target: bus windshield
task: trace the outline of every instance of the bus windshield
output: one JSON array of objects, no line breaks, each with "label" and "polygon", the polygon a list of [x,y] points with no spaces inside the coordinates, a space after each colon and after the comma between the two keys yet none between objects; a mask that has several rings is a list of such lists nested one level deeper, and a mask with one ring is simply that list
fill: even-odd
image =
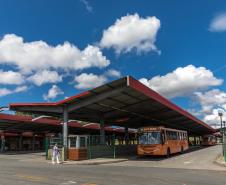
[{"label": "bus windshield", "polygon": [[161,144],[161,135],[160,131],[154,131],[150,132],[142,133],[143,134],[139,136],[139,144],[145,144],[143,145],[148,144]]}]

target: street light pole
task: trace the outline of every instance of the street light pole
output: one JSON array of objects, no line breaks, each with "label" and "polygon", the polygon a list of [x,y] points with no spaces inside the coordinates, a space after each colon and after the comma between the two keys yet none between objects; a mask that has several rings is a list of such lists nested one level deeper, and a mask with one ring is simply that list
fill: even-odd
[{"label": "street light pole", "polygon": [[222,138],[222,152],[224,156],[224,148],[223,144],[224,144],[223,138],[223,134],[224,134],[222,131],[222,122],[223,110],[222,109],[218,109],[218,115],[220,118],[220,123],[221,127],[220,131]]},{"label": "street light pole", "polygon": [[223,152],[225,162],[226,162],[226,158],[225,147],[226,147],[225,140],[225,131],[226,133],[225,128],[226,123],[224,120],[223,122],[223,127],[224,125],[223,132],[223,146],[224,154]]},{"label": "street light pole", "polygon": [[225,126],[226,122],[224,120],[223,123],[223,133],[225,137]]}]

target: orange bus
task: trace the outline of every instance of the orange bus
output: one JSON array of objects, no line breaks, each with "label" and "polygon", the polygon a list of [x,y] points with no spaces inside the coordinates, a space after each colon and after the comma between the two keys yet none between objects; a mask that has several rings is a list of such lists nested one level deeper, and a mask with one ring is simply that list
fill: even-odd
[{"label": "orange bus", "polygon": [[211,146],[216,145],[217,141],[215,136],[213,135],[205,135],[201,138],[203,139],[201,143],[203,146]]},{"label": "orange bus", "polygon": [[182,153],[186,150],[188,150],[188,138],[187,131],[185,131],[173,129],[162,127],[144,127],[139,129],[138,130],[139,142],[137,146],[137,152],[138,156],[149,155],[164,155],[168,156],[171,154],[180,152]]}]

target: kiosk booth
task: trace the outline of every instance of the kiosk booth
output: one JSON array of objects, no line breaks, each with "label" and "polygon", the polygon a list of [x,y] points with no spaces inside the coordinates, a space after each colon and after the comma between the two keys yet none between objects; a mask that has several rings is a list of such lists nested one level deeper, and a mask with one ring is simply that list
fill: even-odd
[{"label": "kiosk booth", "polygon": [[[88,135],[69,135],[68,140],[68,150],[66,155],[68,155],[68,160],[73,160],[75,161],[80,160],[84,160],[88,158],[87,151],[88,139]],[[46,157],[47,159],[51,159],[52,157],[52,149],[55,144],[58,146],[61,158],[64,154],[62,148],[63,146],[61,137],[50,137],[49,139],[49,143],[47,143],[48,147],[47,148],[47,152]]]},{"label": "kiosk booth", "polygon": [[88,158],[87,151],[87,147],[88,135],[69,135],[68,140],[68,159],[71,160],[84,160]]}]

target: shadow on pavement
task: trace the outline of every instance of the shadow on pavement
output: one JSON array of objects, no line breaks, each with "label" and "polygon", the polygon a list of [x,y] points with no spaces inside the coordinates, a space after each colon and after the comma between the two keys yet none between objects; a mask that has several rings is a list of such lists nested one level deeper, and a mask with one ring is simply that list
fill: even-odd
[{"label": "shadow on pavement", "polygon": [[9,151],[11,152],[6,152],[0,153],[0,155],[25,155],[30,154],[34,155],[45,156],[45,153],[42,151]]}]

